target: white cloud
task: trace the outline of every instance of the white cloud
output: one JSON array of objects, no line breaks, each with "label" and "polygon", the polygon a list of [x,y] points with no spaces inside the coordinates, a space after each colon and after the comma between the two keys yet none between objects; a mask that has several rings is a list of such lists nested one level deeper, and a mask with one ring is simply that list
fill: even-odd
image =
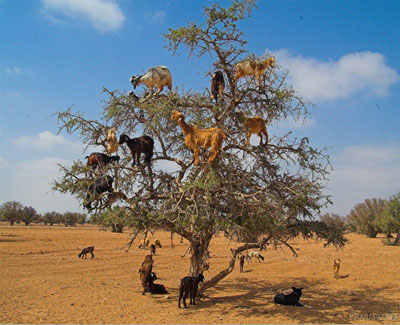
[{"label": "white cloud", "polygon": [[5,69],[5,73],[8,75],[11,75],[16,76],[21,74],[21,69],[17,67],[13,66],[15,67],[9,67]]},{"label": "white cloud", "polygon": [[69,150],[77,153],[81,153],[83,149],[83,145],[79,142],[65,139],[62,135],[57,135],[49,131],[44,131],[35,136],[22,136],[11,141],[17,149],[22,150],[30,150],[28,149],[48,151],[61,148],[67,151]]},{"label": "white cloud", "polygon": [[332,158],[332,162],[334,170],[331,175],[331,180],[327,186],[331,189],[330,193],[333,197],[334,206],[329,208],[330,211],[337,212],[344,215],[349,213],[352,207],[356,204],[362,202],[367,198],[386,198],[400,190],[400,145],[385,146],[363,145],[361,146],[351,146],[346,148],[340,153]]},{"label": "white cloud", "polygon": [[299,94],[308,100],[317,101],[325,101],[343,98],[347,98],[356,93],[363,91],[371,92],[380,97],[389,95],[389,88],[400,80],[397,71],[387,66],[385,62],[385,56],[379,53],[365,52],[358,52],[344,55],[337,61],[329,61],[325,62],[312,58],[306,58],[300,55],[298,56],[291,55],[285,48],[277,51],[265,51],[274,54],[278,64],[282,66],[289,71],[289,80]]},{"label": "white cloud", "polygon": [[116,3],[112,1],[102,0],[42,0],[44,9],[49,18],[56,22],[59,19],[53,15],[59,14],[68,18],[77,19],[84,19],[89,21],[93,27],[102,32],[118,30],[122,25],[125,19],[125,17],[122,11]]},{"label": "white cloud", "polygon": [[153,24],[161,24],[165,22],[166,15],[164,11],[154,11],[156,12],[147,13],[143,14],[143,15],[145,19]]}]

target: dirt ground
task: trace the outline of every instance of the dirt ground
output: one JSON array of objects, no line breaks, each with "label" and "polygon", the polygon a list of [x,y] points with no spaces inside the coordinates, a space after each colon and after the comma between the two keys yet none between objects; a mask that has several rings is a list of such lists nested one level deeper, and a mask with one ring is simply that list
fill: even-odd
[{"label": "dirt ground", "polygon": [[[323,244],[298,240],[293,245],[300,250],[297,259],[287,250],[268,250],[264,252],[265,262],[245,264],[245,273],[239,273],[238,262],[233,272],[216,287],[205,292],[206,297],[198,300],[196,305],[186,309],[178,309],[177,304],[179,279],[188,274],[189,256],[182,258],[187,248],[187,242],[180,244],[178,235],[174,239],[175,248],[171,249],[168,233],[161,232],[154,234],[163,244],[163,248],[157,250],[153,269],[159,278],[157,282],[165,285],[170,295],[141,295],[141,287],[138,270],[148,250],[138,249],[138,239],[129,252],[123,251],[130,235],[100,231],[96,226],[88,226],[72,228],[43,226],[9,226],[0,223],[0,323],[181,323],[185,324],[202,323],[400,323],[400,247],[383,246],[381,238],[371,239],[355,234],[348,235],[352,243],[344,249],[323,248]],[[227,266],[229,259],[229,247],[236,247],[236,243],[229,243],[222,235],[214,239],[211,246],[210,270],[205,273],[206,280]],[[290,288],[294,285],[304,287],[302,301],[307,307],[292,307],[275,305],[272,298],[278,290]],[[95,245],[95,259],[80,260],[77,255],[82,248],[90,245]],[[338,257],[342,258],[341,279],[333,278],[332,261]]]}]

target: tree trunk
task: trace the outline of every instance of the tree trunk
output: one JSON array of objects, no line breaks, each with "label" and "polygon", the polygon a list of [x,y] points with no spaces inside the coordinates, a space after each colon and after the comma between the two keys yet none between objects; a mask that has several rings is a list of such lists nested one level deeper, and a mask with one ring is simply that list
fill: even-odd
[{"label": "tree trunk", "polygon": [[366,233],[367,237],[372,238],[376,238],[376,237],[378,233],[375,229],[374,227],[370,226],[368,226],[367,231]]},{"label": "tree trunk", "polygon": [[196,277],[200,272],[201,274],[203,270],[203,266],[207,258],[206,257],[208,253],[208,249],[210,240],[209,239],[205,239],[200,242],[199,241],[195,241],[191,242],[190,248],[191,252],[190,263],[190,275]]},{"label": "tree trunk", "polygon": [[397,235],[395,239],[394,240],[393,245],[395,246],[399,245],[400,241],[400,233],[397,233]]},{"label": "tree trunk", "polygon": [[246,244],[237,248],[236,250],[231,249],[231,260],[228,265],[228,267],[212,278],[208,281],[204,282],[204,284],[200,287],[198,291],[198,295],[202,294],[204,291],[212,287],[213,287],[233,271],[234,269],[235,264],[237,255],[246,250],[254,248],[259,248],[263,247],[268,244],[268,243],[271,238],[271,236],[267,237],[269,238],[264,238],[258,243]]}]

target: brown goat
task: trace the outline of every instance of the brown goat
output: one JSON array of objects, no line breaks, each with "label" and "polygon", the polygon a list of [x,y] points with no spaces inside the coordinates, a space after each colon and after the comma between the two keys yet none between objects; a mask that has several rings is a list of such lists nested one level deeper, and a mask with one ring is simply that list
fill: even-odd
[{"label": "brown goat", "polygon": [[116,134],[116,129],[117,128],[113,127],[109,129],[107,133],[107,137],[108,145],[107,150],[110,155],[118,151],[118,140]]},{"label": "brown goat", "polygon": [[246,144],[248,145],[250,144],[250,140],[251,134],[257,134],[260,138],[260,145],[262,145],[263,144],[262,140],[262,134],[264,134],[266,139],[265,144],[268,144],[268,134],[266,128],[266,124],[265,120],[261,117],[260,116],[256,116],[253,118],[244,117],[246,116],[239,110],[237,114],[238,114],[239,119],[243,122],[244,128],[246,132],[247,138]]},{"label": "brown goat", "polygon": [[148,239],[144,240],[144,238],[140,243],[138,247],[139,248],[147,248],[149,245],[150,240]]},{"label": "brown goat", "polygon": [[218,128],[199,129],[195,126],[190,125],[185,123],[183,113],[173,110],[172,113],[172,119],[177,121],[179,125],[180,125],[185,136],[185,142],[186,146],[193,150],[195,159],[194,163],[196,166],[199,162],[199,157],[200,147],[204,147],[206,149],[211,147],[211,155],[208,159],[208,163],[211,164],[217,157],[221,150],[223,140],[227,138],[226,134],[222,130]]},{"label": "brown goat", "polygon": [[225,84],[223,75],[221,71],[216,71],[214,75],[212,77],[211,87],[211,91],[212,95],[211,98],[216,100],[217,104],[218,102],[218,94],[219,96],[221,101],[223,101],[223,96]]},{"label": "brown goat", "polygon": [[161,243],[159,239],[156,239],[154,243],[155,247],[157,247],[162,248],[162,247]]},{"label": "brown goat", "polygon": [[140,269],[140,278],[143,289],[142,295],[143,295],[147,292],[151,292],[151,283],[153,282],[152,277],[152,270],[153,262],[152,255],[147,255],[145,258],[144,263],[143,261],[142,266]]},{"label": "brown goat", "polygon": [[275,57],[271,57],[261,62],[260,61],[249,59],[236,64],[235,68],[236,70],[234,82],[236,84],[237,80],[245,76],[249,76],[253,75],[255,76],[257,80],[259,85],[261,85],[261,79],[267,67],[271,67],[273,66],[275,62]]},{"label": "brown goat", "polygon": [[105,154],[96,152],[94,153],[89,154],[91,155],[84,157],[89,160],[87,160],[87,166],[93,167],[91,168],[95,170],[97,167],[101,167],[115,161],[118,163],[120,159],[119,155],[113,156],[109,156]]},{"label": "brown goat", "polygon": [[143,152],[145,155],[144,161],[150,165],[153,154],[154,146],[154,140],[150,137],[146,135],[136,138],[130,139],[126,134],[120,135],[119,144],[121,145],[126,142],[131,152],[133,160],[132,166],[135,166],[137,158],[137,165],[140,166],[140,156]]},{"label": "brown goat", "polygon": [[339,272],[341,264],[341,260],[342,259],[338,258],[333,261],[333,268],[334,276],[336,279],[339,278]]},{"label": "brown goat", "polygon": [[244,264],[245,260],[245,255],[241,255],[240,258],[240,273],[243,273]]}]

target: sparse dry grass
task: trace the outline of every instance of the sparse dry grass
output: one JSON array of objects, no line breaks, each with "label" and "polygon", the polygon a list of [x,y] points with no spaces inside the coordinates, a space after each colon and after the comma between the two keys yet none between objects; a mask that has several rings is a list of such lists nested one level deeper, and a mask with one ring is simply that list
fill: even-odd
[{"label": "sparse dry grass", "polygon": [[[177,309],[179,279],[188,274],[189,257],[181,258],[187,247],[187,243],[179,244],[179,236],[175,237],[175,249],[170,249],[169,234],[162,232],[155,235],[164,244],[155,257],[154,270],[159,278],[157,282],[165,285],[170,292],[170,299],[160,296],[150,295],[142,296],[138,270],[144,257],[149,251],[138,249],[138,240],[128,253],[121,249],[128,242],[128,235],[101,231],[92,226],[74,228],[34,226],[10,226],[0,224],[0,323],[243,323],[400,323],[400,247],[382,246],[381,238],[371,239],[355,234],[349,236],[352,243],[343,250],[337,251],[333,248],[323,248],[321,243],[297,241],[294,246],[300,249],[298,258],[294,258],[288,250],[269,250],[263,253],[265,262],[245,264],[245,273],[240,274],[238,264],[233,272],[215,288],[206,292],[207,296],[198,300],[197,306],[186,309]],[[229,243],[222,235],[212,241],[210,271],[205,273],[206,279],[220,271],[228,262]],[[308,308],[285,307],[272,304],[273,297],[277,290],[289,288],[293,285],[304,287],[302,301]],[[95,260],[81,260],[77,256],[81,249],[90,245],[95,245]],[[332,260],[337,257],[342,258],[341,275],[349,274],[347,278],[333,279]],[[381,319],[350,319],[351,315],[366,315],[369,313],[383,315]],[[387,314],[397,315],[398,319],[383,319]]]}]

